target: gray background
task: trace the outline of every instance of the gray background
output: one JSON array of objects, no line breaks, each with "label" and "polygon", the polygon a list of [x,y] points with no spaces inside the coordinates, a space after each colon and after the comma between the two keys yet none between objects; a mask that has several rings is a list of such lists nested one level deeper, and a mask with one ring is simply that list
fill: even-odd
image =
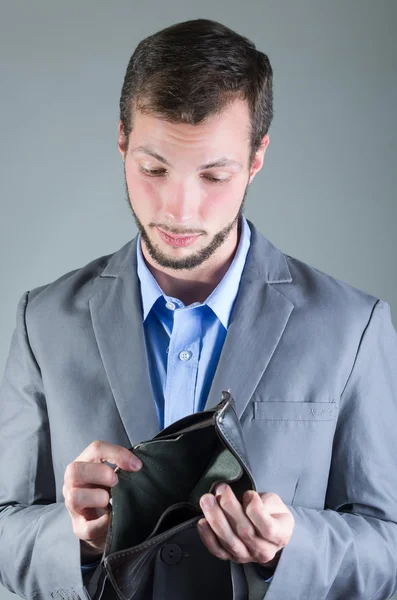
[{"label": "gray background", "polygon": [[[176,0],[149,2],[91,0],[57,1],[2,0],[0,18],[1,101],[0,232],[1,308],[0,371],[2,375],[14,327],[17,302],[24,291],[45,284],[101,255],[114,252],[137,233],[125,199],[122,161],[117,149],[118,102],[125,69],[136,44],[147,35],[176,22],[199,17],[216,19],[252,39],[269,57],[273,68],[275,114],[263,168],[251,184],[245,213],[273,243],[287,253],[390,303],[393,321],[397,325],[396,243],[397,131],[397,2],[393,0],[342,0],[324,1],[294,0],[251,2],[242,5],[240,1]],[[0,600],[16,597],[0,585]]]}]

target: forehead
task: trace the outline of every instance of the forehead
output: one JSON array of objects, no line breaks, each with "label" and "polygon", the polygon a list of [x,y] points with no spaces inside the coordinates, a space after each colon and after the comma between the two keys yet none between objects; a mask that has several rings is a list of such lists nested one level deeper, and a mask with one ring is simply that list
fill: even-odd
[{"label": "forehead", "polygon": [[194,125],[183,123],[171,123],[152,114],[143,114],[138,111],[134,112],[133,123],[133,128],[130,135],[129,147],[139,144],[154,143],[161,144],[163,148],[168,147],[170,151],[180,149],[200,152],[206,149],[230,154],[234,151],[240,154],[248,151],[250,136],[250,119],[248,103],[242,100],[235,100],[216,115],[212,115],[200,124]]}]

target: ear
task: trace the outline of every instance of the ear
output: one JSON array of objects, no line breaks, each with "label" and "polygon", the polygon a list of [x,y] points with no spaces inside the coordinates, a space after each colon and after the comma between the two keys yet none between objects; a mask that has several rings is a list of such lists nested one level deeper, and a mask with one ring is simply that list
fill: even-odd
[{"label": "ear", "polygon": [[258,171],[262,168],[264,159],[264,155],[268,145],[270,141],[269,135],[267,133],[262,139],[261,144],[259,148],[255,154],[253,158],[252,165],[250,171],[249,184],[251,182]]},{"label": "ear", "polygon": [[120,120],[118,124],[118,148],[123,158],[123,160],[125,160],[125,156],[127,149],[128,144],[126,138],[121,120]]}]

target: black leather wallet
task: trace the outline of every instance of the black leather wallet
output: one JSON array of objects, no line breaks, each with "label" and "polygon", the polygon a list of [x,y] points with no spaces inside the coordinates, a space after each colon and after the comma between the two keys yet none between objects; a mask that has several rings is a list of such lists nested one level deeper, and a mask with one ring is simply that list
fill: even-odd
[{"label": "black leather wallet", "polygon": [[[98,590],[95,599],[106,598],[104,591],[111,585],[120,600],[145,600],[151,596],[156,558],[160,552],[167,563],[171,564],[180,558],[180,547],[167,541],[195,526],[203,514],[199,504],[200,497],[205,493],[212,492],[219,482],[227,482],[241,503],[244,491],[256,488],[247,457],[240,423],[235,411],[235,404],[230,392],[222,392],[222,399],[216,407],[189,415],[162,430],[152,439],[138,444],[128,449],[142,460],[143,466],[137,473],[115,468],[119,482],[111,488],[111,516],[105,548],[98,570]],[[219,563],[216,567],[218,585],[211,587],[214,597],[219,598],[227,589],[231,590],[229,561],[223,561],[211,555],[200,539],[201,547],[200,570],[203,574],[203,561],[208,561],[208,569],[214,568],[214,560]]]}]

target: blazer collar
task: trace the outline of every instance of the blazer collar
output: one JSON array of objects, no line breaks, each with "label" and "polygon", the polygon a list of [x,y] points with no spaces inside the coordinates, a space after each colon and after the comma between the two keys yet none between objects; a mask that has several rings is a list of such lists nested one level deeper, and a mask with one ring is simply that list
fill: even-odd
[{"label": "blazer collar", "polygon": [[[291,282],[292,279],[286,258],[284,253],[259,231],[251,221],[247,219],[251,232],[251,242],[244,270],[249,270],[253,276],[257,277],[268,283],[282,283]],[[102,272],[100,277],[117,277],[127,269],[133,269],[136,273],[137,261],[137,251],[136,244],[137,236],[136,236],[115,252]]]}]

